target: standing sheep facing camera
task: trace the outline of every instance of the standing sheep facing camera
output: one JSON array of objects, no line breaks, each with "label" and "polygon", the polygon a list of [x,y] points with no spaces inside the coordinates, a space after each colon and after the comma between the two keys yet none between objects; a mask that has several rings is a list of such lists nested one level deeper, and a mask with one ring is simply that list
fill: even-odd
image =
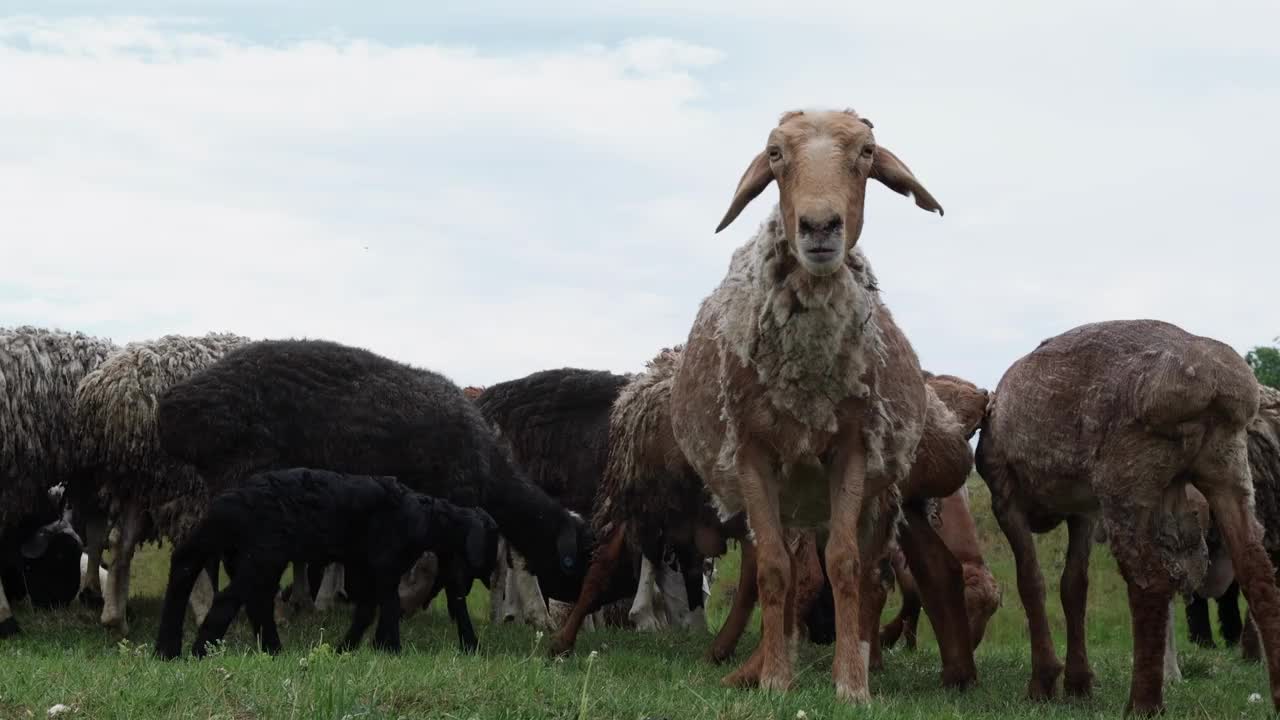
[{"label": "standing sheep facing camera", "polygon": [[496,524],[485,512],[410,491],[391,477],[357,476],[299,468],[255,475],[215,498],[203,520],[173,554],[155,652],[167,660],[180,654],[185,604],[199,573],[213,558],[224,557],[233,579],[217,596],[195,639],[191,653],[199,658],[207,653],[209,643],[221,640],[241,605],[245,606],[254,632],[265,651],[275,655],[282,648],[272,611],[275,592],[288,562],[343,563],[355,605],[352,623],[338,650],[354,650],[377,613],[374,647],[393,652],[400,651],[399,579],[424,552],[431,551],[452,568],[447,586],[448,607],[464,651],[473,652],[478,644],[464,600],[474,578],[490,573],[497,540]]},{"label": "standing sheep facing camera", "polygon": [[527,480],[475,406],[456,384],[440,374],[399,363],[366,350],[320,340],[274,340],[254,343],[227,354],[221,361],[168,390],[160,399],[157,413],[161,445],[170,456],[193,464],[212,485],[260,471],[293,467],[316,467],[344,473],[392,475],[411,489],[466,506],[480,506],[496,520],[503,536],[524,556],[542,585],[573,584],[591,543],[585,523]]},{"label": "standing sheep facing camera", "polygon": [[[27,515],[44,503],[50,488],[71,478],[77,467],[77,435],[74,429],[74,399],[76,387],[86,374],[94,370],[116,348],[110,341],[76,333],[22,326],[14,328],[0,328],[0,534],[13,529]],[[0,638],[20,631],[0,584]]]}]

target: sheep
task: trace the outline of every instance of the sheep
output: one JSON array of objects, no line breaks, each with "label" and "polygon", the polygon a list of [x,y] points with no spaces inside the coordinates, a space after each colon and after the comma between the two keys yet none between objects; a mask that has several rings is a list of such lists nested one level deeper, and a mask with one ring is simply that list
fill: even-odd
[{"label": "sheep", "polygon": [[[69,480],[77,470],[77,437],[73,425],[75,388],[83,377],[97,367],[116,348],[109,340],[78,333],[24,326],[0,328],[0,532],[4,532],[31,511],[50,487]],[[0,582],[0,638],[16,634],[19,630]]]},{"label": "sheep", "polygon": [[[132,558],[138,544],[149,537],[166,538],[179,544],[202,514],[212,492],[222,489],[196,473],[195,469],[169,457],[160,446],[157,435],[157,398],[169,387],[221,358],[229,351],[249,342],[248,338],[229,333],[211,333],[201,336],[166,335],[154,340],[130,343],[114,354],[80,382],[75,395],[75,427],[80,439],[80,464],[93,472],[85,479],[107,501],[116,523],[109,574],[112,591],[105,596],[99,623],[128,636],[127,606]],[[202,599],[192,604],[198,619],[202,618],[216,573],[215,564],[201,581]],[[90,561],[94,560],[92,531]]]},{"label": "sheep", "polygon": [[1169,612],[1175,591],[1193,589],[1205,575],[1207,554],[1202,528],[1188,504],[1187,483],[1204,495],[1228,547],[1242,588],[1257,617],[1266,647],[1273,704],[1280,709],[1280,598],[1259,525],[1251,512],[1254,493],[1250,477],[1246,427],[1258,411],[1260,391],[1247,363],[1228,346],[1161,321],[1144,319],[1088,323],[1049,339],[1010,366],[998,384],[983,422],[975,466],[991,490],[993,511],[1015,555],[1019,589],[1032,637],[1032,671],[1027,693],[1034,699],[1052,699],[1061,665],[1056,658],[1044,608],[1044,586],[1031,536],[1067,522],[1070,536],[1061,589],[1068,637],[1065,689],[1069,695],[1090,695],[1094,681],[1085,646],[1087,567],[1093,527],[1099,516],[1129,593],[1134,639],[1133,670],[1126,710],[1145,715],[1163,710],[1164,657],[1170,630]]},{"label": "sheep", "polygon": [[60,498],[53,497],[47,502],[37,502],[39,507],[0,534],[0,577],[9,589],[10,601],[17,602],[27,598],[33,607],[45,609],[62,607],[70,603],[79,594],[82,577],[81,560],[83,544],[71,523],[72,513],[69,508],[60,508]]},{"label": "sheep", "polygon": [[526,480],[473,403],[467,399],[459,387],[440,374],[399,363],[369,351],[324,340],[265,340],[241,347],[213,365],[165,391],[156,407],[160,444],[170,456],[193,465],[213,485],[226,485],[225,478],[285,467],[320,467],[336,472],[391,475],[410,488],[464,506],[480,506],[496,520],[503,536],[524,556],[544,587],[563,593],[576,582],[580,557],[592,544],[585,523]]},{"label": "sheep", "polygon": [[203,520],[173,552],[155,649],[158,656],[168,660],[180,655],[185,604],[199,573],[214,559],[225,555],[232,581],[217,596],[194,641],[192,655],[204,657],[210,643],[221,639],[242,604],[264,651],[276,655],[282,648],[271,608],[281,575],[289,562],[302,558],[309,562],[342,562],[346,573],[357,579],[352,585],[355,603],[351,626],[338,651],[355,650],[377,612],[374,647],[391,652],[400,651],[398,586],[402,575],[428,550],[442,558],[441,574],[448,576],[448,606],[464,652],[474,652],[478,642],[464,601],[475,577],[488,577],[496,551],[497,525],[482,509],[466,508],[410,490],[390,476],[357,476],[304,468],[256,474],[214,498]]},{"label": "sheep", "polygon": [[[571,613],[552,640],[549,650],[556,656],[572,651],[585,616],[616,596],[620,567],[629,569],[634,555],[642,557],[643,582],[638,584],[642,590],[650,584],[654,569],[663,568],[665,548],[672,548],[684,579],[686,601],[693,612],[702,606],[702,559],[722,555],[726,550],[726,538],[736,532],[718,519],[702,480],[685,459],[671,427],[671,389],[682,346],[664,349],[647,364],[644,372],[627,383],[608,412],[607,451],[591,524],[599,543]],[[653,607],[640,593],[638,615]],[[742,537],[744,528],[738,528],[736,535]],[[701,614],[688,619],[695,624]]]},{"label": "sheep", "polygon": [[[897,549],[889,542],[863,548],[863,552],[876,559],[864,566],[862,628],[868,640],[868,662],[872,669],[882,666],[878,621],[887,597],[891,575],[881,555],[906,556],[895,567],[902,579],[908,578],[907,563],[914,568],[925,591],[915,595],[917,616],[921,597],[934,626],[943,659],[943,685],[962,686],[976,674],[972,654],[999,599],[999,590],[982,559],[972,519],[960,494],[972,467],[972,455],[968,442],[984,415],[989,393],[962,379],[947,375],[936,376],[924,371],[927,405],[924,431],[909,473],[901,487],[904,519],[897,528]],[[796,614],[803,619],[810,638],[835,637],[834,599],[830,584],[818,563],[823,554],[819,548],[800,560],[812,566],[795,572],[798,588],[817,583],[821,592],[796,593]],[[960,498],[959,516],[946,523],[942,518],[949,501]],[[912,597],[904,587],[904,609],[910,614]],[[754,600],[754,594],[748,585],[740,594]],[[742,611],[748,614],[752,606],[748,604]]]},{"label": "sheep", "polygon": [[926,389],[915,352],[880,299],[872,269],[857,244],[862,226],[866,182],[871,177],[903,195],[913,195],[919,208],[942,213],[942,208],[896,156],[876,143],[870,122],[850,111],[786,112],[742,177],[717,232],[729,225],[749,202],[777,178],[780,200],[752,238],[734,252],[726,277],[700,307],[676,372],[671,401],[673,429],[684,454],[714,495],[722,517],[745,510],[754,538],[763,634],[756,655],[724,682],[785,690],[793,678],[786,638],[792,626],[791,560],[783,538],[783,527],[807,527],[827,531],[825,559],[834,590],[838,634],[833,664],[833,679],[839,699],[862,703],[870,699],[860,629],[863,546],[871,540],[858,536],[883,528],[884,512],[897,516],[887,497],[907,473],[924,427]]}]

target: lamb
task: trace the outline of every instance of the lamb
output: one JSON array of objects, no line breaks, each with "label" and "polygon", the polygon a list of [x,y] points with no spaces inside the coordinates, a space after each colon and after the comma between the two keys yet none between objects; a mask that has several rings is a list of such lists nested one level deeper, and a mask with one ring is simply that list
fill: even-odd
[{"label": "lamb", "polygon": [[1146,715],[1163,709],[1164,656],[1168,637],[1170,605],[1175,591],[1193,589],[1204,576],[1207,555],[1201,525],[1188,505],[1187,483],[1204,495],[1227,544],[1242,588],[1260,626],[1267,653],[1272,703],[1280,709],[1280,598],[1259,525],[1252,513],[1254,490],[1250,478],[1246,427],[1259,409],[1259,388],[1246,362],[1227,345],[1160,321],[1145,319],[1089,323],[1049,339],[1013,364],[1000,381],[985,417],[976,455],[977,469],[991,489],[993,510],[1016,558],[1019,590],[1032,637],[1032,671],[1028,692],[1035,700],[1052,698],[1060,671],[1045,615],[1043,582],[1031,536],[1068,522],[1069,544],[1061,587],[1068,641],[1065,689],[1071,695],[1090,695],[1094,680],[1084,643],[1088,556],[1095,523],[1099,515],[1129,593],[1134,638],[1133,673],[1126,710]]},{"label": "lamb", "polygon": [[[100,623],[128,635],[127,605],[132,558],[139,543],[149,538],[167,538],[179,544],[202,514],[212,494],[225,486],[209,484],[191,467],[169,457],[161,448],[157,436],[157,399],[166,389],[220,359],[229,351],[249,342],[248,338],[229,333],[211,333],[201,336],[167,335],[154,340],[130,343],[81,380],[75,394],[75,428],[80,439],[80,466],[90,470],[78,477],[90,488],[71,488],[74,493],[104,497],[116,522],[109,573],[111,591],[105,595]],[[202,618],[217,575],[216,563],[201,581],[201,598],[192,604],[198,620]],[[101,554],[104,527],[87,530],[90,564],[95,564]]]},{"label": "lamb", "polygon": [[[720,523],[701,478],[684,458],[671,427],[671,390],[682,347],[664,349],[646,365],[646,371],[626,384],[607,414],[607,451],[594,508],[592,526],[599,543],[572,611],[550,644],[551,654],[564,655],[572,650],[585,617],[618,594],[619,566],[629,570],[634,556],[642,559],[641,591],[650,586],[656,570],[663,568],[666,549],[672,549],[684,580],[686,601],[692,614],[689,621],[695,623],[702,617],[703,559],[724,555],[727,537],[745,535],[745,528]],[[634,583],[629,571],[623,576]]]},{"label": "lamb", "polygon": [[[83,377],[97,367],[115,348],[109,340],[76,333],[25,326],[0,328],[0,533],[8,530],[34,509],[48,488],[70,479],[77,467],[77,439],[73,425],[75,388]],[[0,582],[0,639],[18,633],[19,629]]]},{"label": "lamb", "polygon": [[392,477],[344,475],[326,471],[298,468],[255,475],[213,499],[203,520],[173,552],[155,653],[165,660],[180,655],[185,604],[197,577],[212,559],[225,556],[232,581],[217,596],[194,641],[191,654],[201,658],[225,633],[242,604],[264,651],[276,655],[282,648],[272,611],[273,598],[287,563],[300,558],[311,563],[341,562],[352,583],[355,605],[350,630],[337,648],[341,651],[356,649],[375,614],[379,615],[373,646],[393,653],[400,650],[399,578],[428,550],[442,559],[441,574],[448,576],[448,610],[458,630],[461,649],[474,653],[478,643],[464,600],[474,579],[491,573],[497,538],[496,522],[482,510],[467,508],[409,490]]},{"label": "lamb", "polygon": [[467,399],[459,387],[440,374],[399,363],[366,350],[321,340],[272,340],[253,343],[227,354],[221,361],[164,392],[157,409],[160,444],[170,456],[193,465],[212,485],[226,485],[224,478],[289,467],[317,467],[343,473],[391,475],[414,490],[464,506],[480,506],[496,520],[503,536],[526,558],[532,571],[552,594],[573,587],[591,540],[584,522],[526,480],[473,403]]},{"label": "lamb", "polygon": [[763,610],[761,643],[755,655],[726,683],[785,690],[793,678],[787,638],[794,624],[791,559],[783,537],[783,527],[828,530],[824,557],[833,588],[838,632],[832,671],[838,698],[862,703],[870,699],[859,622],[863,609],[860,594],[871,534],[897,515],[892,498],[909,469],[924,426],[926,394],[917,356],[880,298],[873,273],[856,243],[861,232],[866,182],[871,177],[904,195],[913,194],[919,208],[942,213],[941,207],[894,154],[876,144],[870,122],[849,111],[786,112],[770,134],[766,148],[748,165],[718,231],[730,224],[753,198],[777,178],[780,201],[751,240],[734,252],[726,278],[702,304],[677,367],[671,399],[673,429],[684,454],[714,496],[722,517],[744,510],[755,540],[759,597]]}]

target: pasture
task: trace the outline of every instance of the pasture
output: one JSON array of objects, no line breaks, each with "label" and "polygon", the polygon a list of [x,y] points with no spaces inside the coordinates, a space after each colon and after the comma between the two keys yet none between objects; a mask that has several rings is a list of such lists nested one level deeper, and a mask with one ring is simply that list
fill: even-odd
[{"label": "pasture", "polygon": [[[270,718],[341,720],[415,718],[722,718],[727,720],[812,718],[1083,718],[1120,716],[1129,686],[1131,645],[1126,592],[1106,547],[1094,547],[1089,601],[1089,651],[1100,684],[1091,700],[1035,705],[1024,698],[1029,665],[1025,620],[1016,590],[1011,554],[991,515],[986,487],[975,475],[968,482],[986,556],[1005,595],[977,655],[980,686],[962,693],[941,690],[936,646],[925,622],[915,653],[896,648],[886,654],[886,669],[872,675],[873,704],[860,710],[836,703],[830,679],[832,647],[801,643],[793,689],[783,695],[723,688],[718,681],[729,668],[712,666],[701,658],[711,633],[599,631],[582,634],[577,654],[561,662],[546,658],[547,638],[526,626],[488,624],[488,595],[478,582],[468,600],[482,644],[478,655],[466,658],[457,651],[455,632],[438,598],[431,611],[404,621],[405,652],[397,658],[364,648],[350,655],[336,655],[329,644],[348,624],[348,608],[289,621],[281,630],[286,652],[275,658],[256,652],[242,613],[220,651],[199,663],[188,658],[193,626],[188,617],[184,659],[164,664],[151,656],[167,568],[167,549],[147,546],[134,562],[131,637],[119,643],[97,625],[97,614],[79,607],[49,614],[17,608],[24,634],[0,644],[0,718],[45,718],[56,705],[66,706],[57,717],[145,720],[168,718],[239,720]],[[1186,641],[1185,617],[1179,609],[1176,630],[1184,681],[1166,692],[1168,717],[1235,718],[1270,716],[1269,703],[1249,701],[1252,693],[1266,694],[1265,668],[1240,661],[1237,649],[1202,650]],[[1048,587],[1049,609],[1060,657],[1065,651],[1061,608],[1056,597],[1066,536],[1062,528],[1038,539]],[[727,612],[726,591],[736,578],[737,549],[733,548],[720,565],[708,617],[717,626]],[[744,639],[737,660],[755,645],[758,621]],[[886,619],[896,612],[896,593],[886,609]]]}]

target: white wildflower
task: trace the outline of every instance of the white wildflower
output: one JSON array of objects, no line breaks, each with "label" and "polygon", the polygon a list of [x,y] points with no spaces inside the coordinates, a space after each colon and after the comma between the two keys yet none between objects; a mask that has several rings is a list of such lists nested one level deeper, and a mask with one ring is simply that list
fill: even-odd
[{"label": "white wildflower", "polygon": [[594,650],[592,650],[589,655],[589,660],[595,660],[599,655],[598,651]]},{"label": "white wildflower", "polygon": [[64,704],[56,704],[48,709],[48,717],[53,718],[57,717],[66,713],[71,712],[72,708]]},{"label": "white wildflower", "polygon": [[807,713],[803,710],[798,710],[796,714],[796,720],[807,720]]},{"label": "white wildflower", "polygon": [[1262,698],[1260,694],[1255,692],[1249,695],[1248,700],[1249,703],[1257,703],[1261,702]]}]

